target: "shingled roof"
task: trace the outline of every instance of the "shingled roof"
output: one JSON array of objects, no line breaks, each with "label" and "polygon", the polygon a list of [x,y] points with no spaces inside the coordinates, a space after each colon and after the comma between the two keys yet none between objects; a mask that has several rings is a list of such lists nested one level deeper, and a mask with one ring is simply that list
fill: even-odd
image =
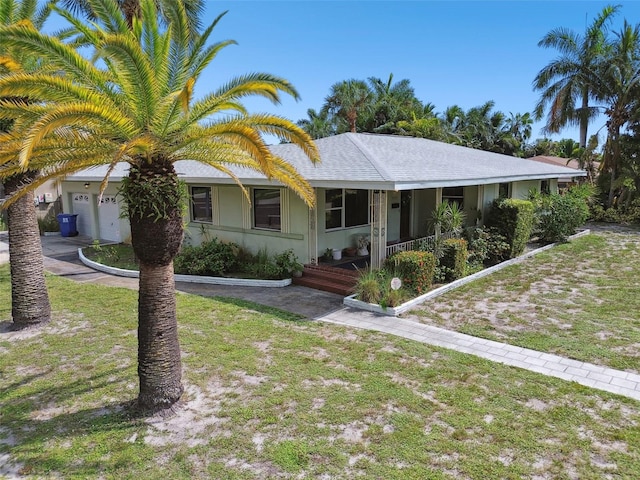
[{"label": "shingled roof", "polygon": [[[290,162],[315,187],[344,187],[368,189],[400,190],[500,183],[524,180],[584,176],[586,172],[556,165],[552,165],[420,138],[399,136],[356,133],[346,133],[319,139],[316,142],[322,161],[314,166],[299,148],[292,144],[272,145],[270,151]],[[189,183],[233,183],[226,175],[212,168],[193,161],[176,162],[176,169],[182,178]],[[71,175],[68,180],[87,181],[97,181],[103,178],[107,167],[97,167]],[[232,169],[244,183],[261,185],[272,183],[262,175],[246,169]],[[128,165],[124,162],[111,174],[111,180],[116,181],[127,174]]]}]

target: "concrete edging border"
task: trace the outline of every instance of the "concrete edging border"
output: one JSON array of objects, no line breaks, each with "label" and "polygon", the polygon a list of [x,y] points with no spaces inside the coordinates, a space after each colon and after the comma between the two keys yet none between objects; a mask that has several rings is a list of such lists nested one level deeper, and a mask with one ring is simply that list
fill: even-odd
[{"label": "concrete edging border", "polygon": [[[383,308],[379,305],[367,303],[355,299],[355,294],[344,298],[343,303],[346,306],[376,313],[383,315],[395,317],[424,302],[469,283],[512,265],[519,263],[528,258],[542,252],[551,249],[559,243],[553,243],[528,252],[518,257],[511,259],[468,276],[457,280],[412,299],[399,306]],[[568,237],[571,240],[590,234],[590,228]]]},{"label": "concrete edging border", "polygon": [[[175,281],[193,283],[236,286],[260,287],[279,288],[288,286],[292,283],[292,279],[274,280],[244,279],[240,278],[215,277],[191,275],[187,275],[175,274]],[[91,260],[85,257],[82,251],[82,248],[78,248],[78,255],[81,262],[85,265],[96,270],[112,275],[133,278],[139,278],[139,271],[122,269],[114,267],[110,267]]]}]

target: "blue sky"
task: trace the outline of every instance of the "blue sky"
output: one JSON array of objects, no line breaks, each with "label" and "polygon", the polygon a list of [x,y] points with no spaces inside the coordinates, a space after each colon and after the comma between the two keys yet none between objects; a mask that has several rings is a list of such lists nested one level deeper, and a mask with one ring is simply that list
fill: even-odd
[{"label": "blue sky", "polygon": [[[373,76],[386,80],[391,72],[396,80],[409,78],[419,100],[434,103],[438,112],[455,103],[466,109],[494,100],[496,109],[505,112],[522,113],[533,110],[538,98],[532,87],[532,81],[539,70],[558,54],[554,51],[540,48],[537,43],[548,30],[562,26],[583,34],[585,27],[609,2],[591,1],[315,1],[232,0],[207,2],[206,23],[223,11],[229,11],[213,33],[213,40],[234,39],[240,44],[227,47],[210,66],[195,93],[211,90],[233,77],[244,73],[262,71],[282,76],[293,83],[302,97],[298,103],[287,97],[279,107],[262,100],[246,102],[250,110],[277,114],[295,121],[306,117],[307,108],[319,110],[332,84],[351,78],[364,79]],[[613,30],[618,30],[625,18],[632,23],[640,22],[640,1],[612,2],[623,6],[613,22]],[[568,129],[554,138],[578,138],[577,129]],[[534,125],[532,140],[541,136],[542,121]],[[605,123],[601,119],[591,128],[590,135]]]}]

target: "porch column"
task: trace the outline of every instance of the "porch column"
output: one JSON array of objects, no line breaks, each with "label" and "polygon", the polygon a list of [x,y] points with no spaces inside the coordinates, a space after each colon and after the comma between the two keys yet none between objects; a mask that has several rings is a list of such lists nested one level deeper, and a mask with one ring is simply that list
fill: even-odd
[{"label": "porch column", "polygon": [[308,243],[308,260],[310,264],[315,265],[318,263],[317,259],[318,255],[317,238],[317,210],[318,198],[317,189],[314,189],[315,199],[316,200],[315,207],[309,209]]},{"label": "porch column", "polygon": [[370,257],[371,269],[380,269],[386,256],[386,252],[387,236],[386,232],[387,222],[387,191],[374,190],[372,197],[372,211]]}]

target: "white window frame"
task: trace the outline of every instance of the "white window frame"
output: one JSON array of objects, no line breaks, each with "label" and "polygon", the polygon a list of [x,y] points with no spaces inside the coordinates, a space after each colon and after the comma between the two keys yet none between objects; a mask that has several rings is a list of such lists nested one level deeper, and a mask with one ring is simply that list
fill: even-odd
[{"label": "white window frame", "polygon": [[[252,189],[251,193],[252,205],[252,228],[256,230],[261,230],[275,232],[283,232],[283,194],[282,189],[278,188],[272,188],[266,187],[264,188],[256,187]],[[279,221],[278,228],[274,228],[266,226],[258,226],[256,223],[256,208],[258,204],[256,201],[255,195],[257,191],[273,191],[278,193],[279,203],[278,211],[278,215]]]},{"label": "white window frame", "polygon": [[[368,225],[371,223],[371,191],[364,189],[346,188],[328,188],[324,190],[325,198],[325,232],[335,231],[356,228]],[[355,225],[346,226],[346,190],[362,190],[367,192],[367,218],[366,223]],[[331,190],[341,190],[341,206],[337,207],[331,207],[327,208],[326,197],[327,191]],[[327,228],[326,223],[326,213],[330,211],[336,211],[340,209],[341,215],[340,227]]]},{"label": "white window frame", "polygon": [[[191,222],[198,223],[214,224],[214,194],[212,186],[196,185],[190,185],[189,188],[190,210],[190,216]],[[194,202],[193,190],[194,188],[201,189],[209,189],[209,203],[210,219],[206,220],[196,219],[194,214],[195,200]]]}]

